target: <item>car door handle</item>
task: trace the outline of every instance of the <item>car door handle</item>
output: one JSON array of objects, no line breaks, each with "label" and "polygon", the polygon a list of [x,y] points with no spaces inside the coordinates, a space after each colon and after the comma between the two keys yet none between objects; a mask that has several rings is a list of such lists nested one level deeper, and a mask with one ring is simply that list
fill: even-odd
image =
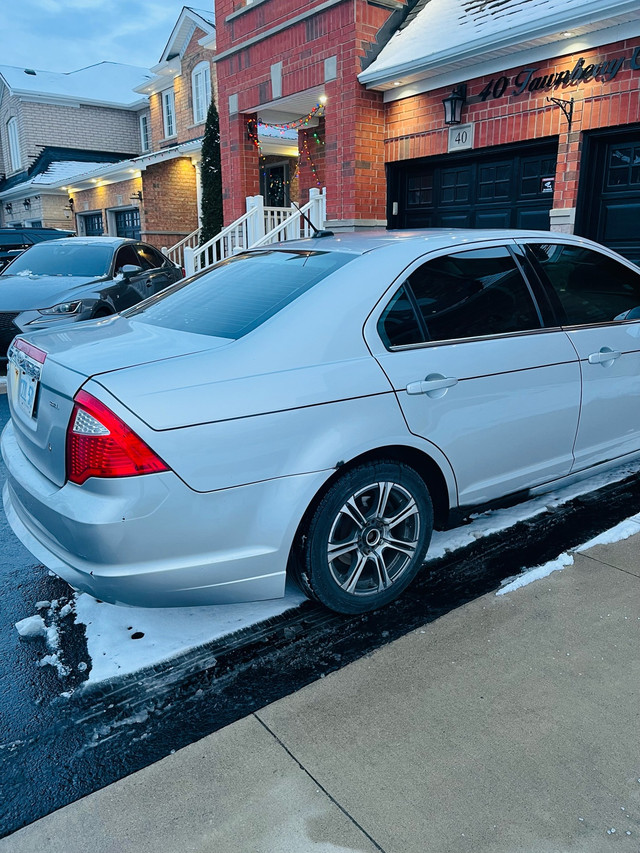
[{"label": "car door handle", "polygon": [[620,357],[622,353],[619,351],[614,351],[607,347],[603,347],[600,351],[593,353],[588,356],[588,362],[591,364],[602,364],[606,366],[613,363],[613,361]]},{"label": "car door handle", "polygon": [[440,374],[430,374],[423,380],[409,383],[406,387],[407,394],[414,395],[425,394],[433,398],[438,398],[446,394],[448,389],[454,386],[458,383],[458,379],[453,377],[446,377]]}]

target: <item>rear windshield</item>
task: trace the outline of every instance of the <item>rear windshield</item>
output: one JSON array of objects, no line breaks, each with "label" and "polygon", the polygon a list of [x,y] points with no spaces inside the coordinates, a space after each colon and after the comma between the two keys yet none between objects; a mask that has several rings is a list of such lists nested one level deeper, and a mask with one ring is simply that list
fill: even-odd
[{"label": "rear windshield", "polygon": [[196,278],[181,282],[150,300],[123,313],[129,317],[135,316],[141,321],[182,331],[234,339],[241,337],[259,326],[314,285],[357,256],[339,252],[273,250],[232,257]]},{"label": "rear windshield", "polygon": [[68,242],[61,244],[50,242],[42,242],[29,248],[4,269],[2,275],[6,276],[19,274],[30,275],[100,277],[106,275],[109,270],[114,247],[102,245],[75,244]]}]

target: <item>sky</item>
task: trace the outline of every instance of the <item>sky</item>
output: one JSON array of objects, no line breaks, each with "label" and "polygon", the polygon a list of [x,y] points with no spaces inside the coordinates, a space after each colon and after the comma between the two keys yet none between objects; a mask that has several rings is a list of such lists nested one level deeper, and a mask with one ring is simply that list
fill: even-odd
[{"label": "sky", "polygon": [[[31,68],[42,71],[69,72],[103,61],[112,61],[149,68],[158,62],[184,4],[181,0],[0,0],[0,64]],[[191,4],[194,8],[213,9],[213,0],[200,0]]]}]

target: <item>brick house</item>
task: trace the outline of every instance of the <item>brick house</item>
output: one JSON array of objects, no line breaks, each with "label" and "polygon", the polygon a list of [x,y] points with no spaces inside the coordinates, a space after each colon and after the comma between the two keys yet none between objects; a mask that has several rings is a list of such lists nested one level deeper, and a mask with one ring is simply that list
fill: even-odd
[{"label": "brick house", "polygon": [[73,201],[79,234],[113,234],[138,237],[159,247],[171,246],[198,228],[200,201],[200,173],[201,146],[208,106],[215,91],[215,78],[211,64],[212,48],[215,44],[214,14],[184,6],[157,65],[150,69],[151,76],[135,89],[138,95],[148,101],[148,107],[140,113],[138,130],[142,154],[118,163],[78,173],[70,183],[69,191]]},{"label": "brick house", "polygon": [[140,152],[139,110],[146,107],[146,99],[132,90],[149,77],[147,69],[103,61],[96,65],[66,74],[39,71],[0,65],[0,212],[2,225],[37,225],[70,228],[72,213],[63,184],[73,174],[127,158]]},{"label": "brick house", "polygon": [[[595,0],[580,4],[563,0],[500,0],[471,4],[458,0],[350,0],[294,3],[289,0],[215,0],[219,25],[216,61],[220,99],[223,169],[226,180],[225,217],[228,222],[241,213],[243,197],[259,192],[260,165],[251,136],[252,122],[278,123],[308,114],[323,95],[327,102],[315,133],[324,144],[312,148],[316,174],[326,187],[329,227],[515,226],[552,228],[586,234],[640,261],[640,10],[636,3]],[[443,102],[453,94],[462,107],[460,123],[447,125]],[[300,170],[301,192],[315,177]]]}]

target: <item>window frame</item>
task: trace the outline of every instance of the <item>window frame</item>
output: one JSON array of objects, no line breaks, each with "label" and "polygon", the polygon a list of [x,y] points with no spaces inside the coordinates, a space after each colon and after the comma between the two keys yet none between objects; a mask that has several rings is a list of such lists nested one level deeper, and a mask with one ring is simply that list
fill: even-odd
[{"label": "window frame", "polygon": [[22,158],[20,148],[19,132],[17,120],[15,116],[11,116],[8,120],[6,125],[7,129],[9,156],[12,172],[18,172],[22,167]]},{"label": "window frame", "polygon": [[141,146],[141,150],[143,153],[151,150],[150,119],[149,113],[140,113],[139,119],[139,123]]},{"label": "window frame", "polygon": [[[191,75],[192,93],[192,112],[194,125],[203,124],[206,120],[209,106],[211,102],[212,93],[211,84],[211,72],[210,63],[206,60],[197,64],[192,71]],[[196,106],[199,100],[202,95],[202,114],[196,112]],[[203,79],[202,90],[199,89],[199,79]]]},{"label": "window frame", "polygon": [[163,124],[165,139],[174,138],[177,134],[175,103],[175,93],[173,87],[162,90],[161,96]]},{"label": "window frame", "polygon": [[[545,318],[552,319],[549,312],[542,303],[540,289],[532,281],[532,275],[515,239],[503,239],[446,247],[415,259],[411,264],[407,266],[384,293],[371,316],[371,327],[386,352],[393,352],[496,339],[503,339],[520,336],[545,333],[560,328],[554,317],[550,326]],[[461,253],[502,247],[508,251],[520,273],[540,322],[540,326],[534,329],[434,340],[429,339],[424,320],[418,308],[412,288],[408,284],[409,277],[422,266],[441,257]],[[411,344],[387,345],[378,327],[383,313],[397,293],[404,286],[412,304],[417,324],[426,336],[424,341]]]}]

